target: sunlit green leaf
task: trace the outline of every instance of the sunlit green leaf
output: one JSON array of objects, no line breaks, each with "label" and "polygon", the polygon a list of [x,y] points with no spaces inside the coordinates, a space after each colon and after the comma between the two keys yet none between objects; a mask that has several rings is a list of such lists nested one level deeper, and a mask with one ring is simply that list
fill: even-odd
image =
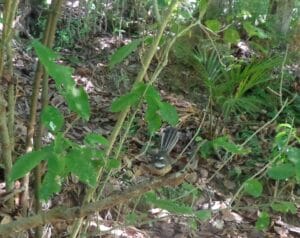
[{"label": "sunlit green leaf", "polygon": [[282,202],[273,202],[271,205],[272,209],[275,211],[283,213],[289,213],[289,212],[293,214],[296,214],[297,212],[297,208],[294,203],[285,201],[280,201]]},{"label": "sunlit green leaf", "polygon": [[167,122],[173,126],[176,126],[177,122],[178,124],[179,118],[175,107],[168,103],[164,102],[162,102],[159,109],[160,115],[163,120]]},{"label": "sunlit green leaf", "polygon": [[234,30],[236,29],[230,28],[228,29],[224,32],[224,41],[227,43],[235,44],[239,42],[240,41],[240,37],[238,31]]},{"label": "sunlit green leaf", "polygon": [[219,21],[215,19],[211,20],[209,20],[205,21],[206,26],[210,29],[215,32],[218,32],[220,30],[221,26],[221,25],[220,21]]},{"label": "sunlit green leaf", "polygon": [[53,156],[49,158],[48,157],[47,164],[48,171],[54,173],[52,174],[64,175],[65,169],[65,158],[63,157],[61,157],[55,154],[53,154]]},{"label": "sunlit green leaf", "polygon": [[275,165],[268,169],[267,173],[270,178],[277,180],[284,180],[288,178],[293,177],[295,174],[295,168],[293,164],[291,163],[285,163],[283,164]]},{"label": "sunlit green leaf", "polygon": [[78,176],[79,180],[91,186],[96,186],[97,180],[96,182],[97,174],[96,170],[94,167],[91,161],[90,155],[81,150],[73,149],[67,154],[66,159],[66,164],[67,170],[77,176]]},{"label": "sunlit green leaf", "polygon": [[135,104],[139,101],[140,97],[140,96],[134,93],[130,92],[130,93],[124,95],[120,97],[113,101],[112,105],[111,106],[111,111],[114,112],[119,112],[125,110],[126,108]]},{"label": "sunlit green leaf", "polygon": [[156,105],[152,104],[148,104],[147,109],[145,115],[145,119],[148,125],[148,128],[151,133],[155,132],[156,131],[160,128],[162,123],[160,117],[157,112],[158,112],[158,107]]},{"label": "sunlit green leaf", "polygon": [[58,109],[51,106],[48,106],[44,108],[41,113],[41,120],[44,125],[50,130],[54,132],[61,130],[64,123],[64,118],[63,116]]},{"label": "sunlit green leaf", "polygon": [[213,141],[213,145],[216,149],[221,148],[222,148],[231,153],[238,154],[245,154],[249,153],[249,150],[244,149],[240,146],[233,143],[234,142],[229,141],[229,138],[225,136],[221,137],[220,137],[214,140]]},{"label": "sunlit green leaf", "polygon": [[48,171],[44,177],[44,179],[43,179],[39,193],[40,199],[43,200],[47,201],[54,193],[58,193],[60,191],[61,187],[61,180],[60,176],[55,173]]},{"label": "sunlit green leaf", "polygon": [[108,160],[106,165],[108,169],[116,169],[120,167],[121,166],[121,162],[119,160],[115,159],[110,159]]},{"label": "sunlit green leaf", "polygon": [[78,88],[74,87],[73,88],[67,91],[66,92],[65,97],[67,102],[70,109],[75,112],[83,118],[83,119],[88,120],[90,116],[90,107],[88,99],[88,96],[84,89],[81,87]]},{"label": "sunlit green leaf", "polygon": [[287,156],[289,160],[290,161],[294,164],[300,164],[300,148],[293,147],[289,147],[287,150]]},{"label": "sunlit green leaf", "polygon": [[144,39],[138,39],[134,40],[130,43],[126,45],[121,47],[111,56],[110,60],[109,65],[111,68],[115,66],[115,65],[120,63],[134,51],[140,44],[143,40]]},{"label": "sunlit green leaf", "polygon": [[104,145],[108,145],[108,140],[106,138],[99,134],[94,133],[90,133],[85,136],[84,141],[86,144],[93,145],[97,144]]},{"label": "sunlit green leaf", "polygon": [[13,181],[22,177],[29,172],[38,165],[41,161],[46,160],[52,156],[51,150],[51,146],[47,146],[40,150],[27,153],[17,159],[16,163],[13,166],[11,172],[9,176],[9,181]]},{"label": "sunlit green leaf", "polygon": [[211,215],[212,215],[210,210],[202,210],[195,212],[196,217],[202,221],[206,221],[210,219],[211,219]]},{"label": "sunlit green leaf", "polygon": [[138,217],[136,213],[134,212],[130,212],[132,213],[127,214],[125,218],[126,224],[131,225],[133,225],[137,223],[138,219]]},{"label": "sunlit green leaf", "polygon": [[265,39],[269,37],[268,36],[262,29],[255,26],[250,23],[250,22],[247,21],[243,23],[243,26],[246,31],[247,32],[249,37],[256,36],[261,39]]},{"label": "sunlit green leaf", "polygon": [[255,224],[256,229],[260,230],[264,230],[268,228],[270,224],[270,217],[268,213],[266,212],[261,212],[261,213]]},{"label": "sunlit green leaf", "polygon": [[148,106],[150,104],[152,106],[156,106],[158,107],[161,103],[161,97],[159,93],[153,86],[149,86],[149,87],[146,93],[145,98],[147,102]]},{"label": "sunlit green leaf", "polygon": [[32,43],[33,48],[34,48],[36,53],[43,64],[47,64],[50,61],[52,61],[58,58],[60,56],[52,50],[45,46],[40,42],[37,40],[33,40]]},{"label": "sunlit green leaf", "polygon": [[249,194],[254,197],[258,197],[261,196],[263,189],[262,185],[259,181],[255,179],[250,179],[252,180],[247,180],[244,185],[244,188],[245,192]]}]

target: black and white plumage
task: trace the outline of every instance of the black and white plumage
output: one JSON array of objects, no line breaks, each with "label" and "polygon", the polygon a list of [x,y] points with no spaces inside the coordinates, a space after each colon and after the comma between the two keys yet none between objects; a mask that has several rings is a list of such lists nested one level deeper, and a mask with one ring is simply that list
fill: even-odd
[{"label": "black and white plumage", "polygon": [[172,150],[178,141],[179,137],[179,133],[176,128],[171,127],[167,127],[162,133],[160,149],[158,153],[152,158],[151,163],[152,173],[158,175],[163,175],[169,172],[172,168],[171,162],[169,158],[169,154]]}]

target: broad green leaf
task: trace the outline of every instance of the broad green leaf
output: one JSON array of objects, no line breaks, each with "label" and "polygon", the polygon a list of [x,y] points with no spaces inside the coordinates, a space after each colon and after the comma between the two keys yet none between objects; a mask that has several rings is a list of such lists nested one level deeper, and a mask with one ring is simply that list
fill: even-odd
[{"label": "broad green leaf", "polygon": [[129,93],[124,95],[120,97],[113,101],[112,105],[111,106],[111,112],[119,112],[125,110],[126,108],[135,104],[139,101],[140,97],[140,96],[135,93],[131,92]]},{"label": "broad green leaf", "polygon": [[84,89],[81,87],[78,88],[74,87],[71,89],[66,91],[65,97],[69,107],[71,111],[75,112],[83,118],[83,119],[88,120],[90,116],[90,107],[88,99],[88,96]]},{"label": "broad green leaf", "polygon": [[285,148],[285,147],[288,143],[289,137],[289,133],[286,131],[280,131],[282,132],[278,132],[275,137],[275,141],[276,145],[280,151],[281,150]]},{"label": "broad green leaf", "polygon": [[57,154],[59,154],[64,153],[70,146],[71,148],[71,142],[66,138],[65,138],[63,133],[61,132],[60,132],[56,134],[55,139],[53,143],[53,152]]},{"label": "broad green leaf", "polygon": [[134,51],[140,44],[143,40],[144,39],[137,39],[135,40],[134,40],[130,43],[126,45],[121,47],[111,56],[109,64],[110,68],[114,67],[115,65],[120,63]]},{"label": "broad green leaf", "polygon": [[215,19],[211,20],[209,20],[205,21],[205,25],[211,30],[214,32],[218,32],[220,30],[221,26],[221,25],[220,21],[219,21]]},{"label": "broad green leaf", "polygon": [[72,72],[73,70],[69,67],[63,66],[52,61],[58,57],[51,49],[44,46],[36,41],[32,44],[35,48],[39,58],[44,66],[48,74],[55,80],[56,86],[60,92],[65,98],[67,102],[70,109],[80,115],[83,119],[88,120],[90,113],[90,107],[88,101],[88,97],[86,93],[82,87],[76,88],[74,80],[72,78]]},{"label": "broad green leaf", "polygon": [[90,133],[86,135],[84,139],[84,142],[89,145],[93,145],[97,144],[104,145],[108,145],[108,140],[104,137],[101,135],[94,133]]},{"label": "broad green leaf", "polygon": [[148,104],[147,109],[145,115],[145,119],[148,124],[148,128],[151,134],[152,133],[156,131],[161,127],[161,122],[162,124],[160,117],[157,112],[158,112],[158,108],[157,106],[152,104]]},{"label": "broad green leaf", "polygon": [[213,145],[216,149],[221,148],[222,148],[231,153],[236,154],[241,154],[243,155],[249,153],[249,151],[245,149],[244,150],[241,146],[234,144],[235,143],[229,141],[228,137],[224,136],[222,137],[220,137],[214,140],[213,141]]},{"label": "broad green leaf", "polygon": [[300,164],[300,148],[293,147],[289,147],[287,150],[287,154],[288,160],[292,162],[294,164]]},{"label": "broad green leaf", "polygon": [[34,40],[32,44],[41,62],[44,66],[47,72],[55,81],[58,88],[62,86],[66,89],[71,86],[75,86],[75,83],[71,76],[72,74],[72,69],[69,67],[65,67],[67,66],[59,65],[53,61],[60,57],[60,56],[51,49],[45,46],[38,41]]},{"label": "broad green leaf", "polygon": [[147,202],[152,203],[152,202],[157,200],[157,196],[155,192],[151,191],[146,193],[145,192],[144,196]]},{"label": "broad green leaf", "polygon": [[41,187],[39,193],[40,199],[46,201],[55,193],[57,193],[60,191],[61,187],[61,178],[55,173],[48,171],[45,176],[42,182]]},{"label": "broad green leaf", "polygon": [[268,228],[270,224],[270,217],[268,213],[266,212],[261,212],[261,213],[255,224],[256,229],[259,230],[264,230]]},{"label": "broad green leaf", "polygon": [[235,44],[239,42],[240,41],[240,37],[238,32],[234,29],[232,28],[230,28],[226,30],[224,34],[224,40],[226,43]]},{"label": "broad green leaf", "polygon": [[29,152],[18,158],[16,162],[13,166],[11,172],[9,176],[9,181],[11,181],[11,182],[24,176],[39,164],[41,161],[46,160],[52,156],[51,150],[52,146],[48,146],[41,149],[41,150]]},{"label": "broad green leaf", "polygon": [[47,106],[42,110],[41,115],[41,121],[45,126],[47,128],[53,132],[56,132],[62,129],[62,127],[64,124],[64,118],[63,116],[58,109],[51,106]]},{"label": "broad green leaf", "polygon": [[293,214],[296,214],[297,212],[297,208],[294,203],[289,202],[285,201],[280,201],[282,202],[275,202],[271,204],[272,209],[275,211],[283,213],[289,213],[289,212]]},{"label": "broad green leaf", "polygon": [[213,142],[211,141],[205,141],[203,145],[201,147],[200,152],[199,150],[201,157],[203,157],[205,159],[209,158],[209,157],[215,153],[214,148]]},{"label": "broad green leaf", "polygon": [[259,181],[255,179],[250,179],[252,180],[247,180],[244,185],[244,188],[245,192],[249,194],[254,197],[258,197],[261,196],[263,189],[262,185]]},{"label": "broad green leaf", "polygon": [[106,165],[108,169],[116,169],[120,167],[121,165],[120,161],[116,159],[110,159],[108,160]]},{"label": "broad green leaf", "polygon": [[209,210],[201,210],[196,212],[195,213],[196,217],[202,221],[206,221],[210,219],[211,219],[211,211]]},{"label": "broad green leaf", "polygon": [[295,174],[295,168],[293,164],[291,163],[285,163],[283,164],[275,165],[268,169],[267,173],[270,178],[277,180],[284,180],[288,178],[293,177]]},{"label": "broad green leaf", "polygon": [[176,125],[178,122],[179,118],[175,107],[168,103],[164,102],[162,102],[159,109],[160,115],[163,120],[167,122],[173,126],[177,126]]},{"label": "broad green leaf", "polygon": [[48,171],[54,174],[60,175],[64,175],[65,169],[65,159],[66,158],[62,157],[57,156],[59,155],[53,154],[54,155],[47,159],[47,165]]},{"label": "broad green leaf", "polygon": [[97,174],[96,170],[93,165],[89,156],[89,155],[82,150],[78,150],[74,149],[70,151],[66,157],[66,164],[67,170],[77,176],[78,176],[79,180],[91,186],[96,186],[97,180],[96,182]]},{"label": "broad green leaf", "polygon": [[132,213],[127,214],[125,218],[126,224],[131,225],[133,225],[137,223],[138,221],[138,217],[136,213],[134,212],[130,212]]},{"label": "broad green leaf", "polygon": [[161,97],[159,93],[153,86],[149,86],[149,87],[146,93],[145,98],[147,102],[148,106],[150,103],[152,106],[156,106],[158,107],[161,103]]},{"label": "broad green leaf", "polygon": [[255,26],[250,23],[250,22],[247,21],[243,23],[243,26],[246,31],[247,32],[249,37],[256,36],[261,39],[265,39],[269,37],[268,36],[262,29]]},{"label": "broad green leaf", "polygon": [[52,50],[45,46],[40,42],[37,40],[33,40],[32,43],[33,48],[34,48],[36,53],[43,64],[47,64],[50,60],[51,61],[55,60],[60,56]]},{"label": "broad green leaf", "polygon": [[206,13],[207,9],[208,9],[209,3],[211,1],[207,0],[199,0],[199,18],[202,19]]}]

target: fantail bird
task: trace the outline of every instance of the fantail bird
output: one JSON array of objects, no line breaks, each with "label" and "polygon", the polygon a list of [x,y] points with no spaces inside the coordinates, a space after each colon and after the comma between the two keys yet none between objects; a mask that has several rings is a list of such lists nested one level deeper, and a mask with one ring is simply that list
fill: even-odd
[{"label": "fantail bird", "polygon": [[179,138],[179,133],[176,128],[171,127],[167,127],[163,132],[161,138],[161,143],[159,152],[157,153],[151,158],[150,163],[145,166],[146,170],[152,174],[155,175],[162,176],[166,174],[171,171],[172,167],[172,163],[170,160],[170,156],[169,154],[176,144]]}]

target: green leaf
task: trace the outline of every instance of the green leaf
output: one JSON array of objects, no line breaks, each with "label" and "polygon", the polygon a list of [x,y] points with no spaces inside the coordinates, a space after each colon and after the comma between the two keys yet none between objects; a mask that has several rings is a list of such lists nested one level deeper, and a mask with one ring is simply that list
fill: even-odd
[{"label": "green leaf", "polygon": [[215,19],[211,20],[209,20],[205,21],[205,25],[211,30],[214,32],[218,32],[220,30],[221,26],[221,25],[220,21],[219,21]]},{"label": "green leaf", "polygon": [[120,167],[121,165],[120,161],[116,159],[110,159],[108,160],[106,165],[108,169],[116,169]]},{"label": "green leaf", "polygon": [[55,173],[48,171],[45,176],[42,182],[41,187],[39,193],[40,199],[46,201],[55,193],[57,193],[60,191],[61,187],[61,178]]},{"label": "green leaf", "polygon": [[155,192],[151,191],[146,193],[145,192],[144,196],[146,200],[146,202],[152,203],[152,202],[157,200],[157,196]]},{"label": "green leaf", "polygon": [[120,63],[134,51],[140,44],[143,40],[144,39],[138,39],[134,40],[130,43],[126,45],[121,47],[122,48],[117,49],[117,51],[111,56],[109,64],[110,68],[114,67],[115,65]]},{"label": "green leaf", "polygon": [[68,171],[78,176],[79,180],[93,187],[97,185],[96,177],[97,179],[97,173],[91,161],[92,157],[91,159],[92,154],[86,153],[88,151],[82,150],[73,149],[67,154],[66,158],[66,162],[67,170]]},{"label": "green leaf", "polygon": [[218,138],[214,140],[213,141],[213,146],[217,149],[222,148],[226,150],[228,152],[235,154],[239,154],[243,155],[249,153],[249,151],[245,149],[244,149],[240,146],[235,144],[232,142],[230,142],[228,137],[224,136]]},{"label": "green leaf", "polygon": [[267,173],[270,178],[277,180],[284,180],[288,178],[293,177],[295,174],[295,168],[293,164],[291,163],[285,163],[283,164],[275,165],[268,169]]},{"label": "green leaf", "polygon": [[67,66],[60,65],[54,62],[53,61],[60,57],[60,56],[51,49],[45,46],[38,41],[34,40],[32,44],[37,54],[39,59],[44,66],[47,72],[55,81],[57,87],[60,88],[63,86],[65,90],[70,87],[75,85],[75,83],[71,76],[72,76],[72,69],[69,67],[65,67]]},{"label": "green leaf", "polygon": [[84,89],[82,87],[76,88],[77,87],[72,87],[71,89],[66,91],[65,97],[67,102],[70,109],[71,110],[75,112],[83,118],[83,119],[88,120],[90,116],[90,107],[88,99],[88,96]]},{"label": "green leaf", "polygon": [[234,29],[230,28],[226,30],[224,34],[224,41],[227,43],[235,44],[239,42],[240,41],[240,37],[238,32]]},{"label": "green leaf", "polygon": [[168,103],[164,102],[162,102],[159,109],[160,115],[163,120],[167,122],[173,126],[177,126],[176,125],[178,122],[179,118],[175,107]]},{"label": "green leaf", "polygon": [[272,209],[275,211],[283,213],[289,213],[289,212],[293,214],[296,214],[297,212],[297,208],[294,203],[289,202],[285,201],[280,201],[282,202],[275,202],[271,204]]},{"label": "green leaf", "polygon": [[63,133],[61,132],[60,132],[56,134],[55,139],[53,143],[53,152],[57,154],[59,154],[64,153],[70,146],[71,148],[71,142],[67,139],[65,138]]},{"label": "green leaf", "polygon": [[45,66],[47,71],[49,74],[54,80],[57,88],[60,92],[61,93],[71,89],[75,87],[76,86],[75,82],[72,77],[73,69],[69,67],[62,65],[60,65],[54,62],[50,62],[47,66]]},{"label": "green leaf", "polygon": [[54,132],[57,132],[62,129],[62,127],[64,123],[64,118],[63,116],[58,109],[51,106],[47,106],[42,110],[41,115],[41,121],[45,126],[45,127]]},{"label": "green leaf", "polygon": [[211,219],[211,215],[212,215],[210,210],[202,210],[195,212],[196,217],[202,221],[206,221],[210,219]]},{"label": "green leaf", "polygon": [[48,63],[50,61],[56,60],[59,56],[59,55],[49,48],[45,46],[40,42],[37,40],[33,40],[32,43],[33,48],[34,48],[36,53],[41,61],[44,65]]},{"label": "green leaf", "polygon": [[287,156],[288,160],[294,164],[300,164],[300,148],[293,147],[289,147],[287,150]]},{"label": "green leaf", "polygon": [[130,212],[132,213],[127,214],[125,218],[126,224],[131,225],[133,225],[137,223],[138,221],[138,217],[136,213],[134,212]]},{"label": "green leaf", "polygon": [[161,97],[159,93],[153,86],[149,86],[149,87],[146,93],[145,98],[147,102],[148,105],[155,106],[159,107],[161,103]]},{"label": "green leaf", "polygon": [[261,196],[263,189],[262,185],[259,181],[255,179],[250,179],[252,180],[247,180],[244,185],[244,188],[245,192],[249,194],[254,197],[258,197]]},{"label": "green leaf", "polygon": [[101,135],[94,133],[90,133],[86,135],[84,139],[85,144],[92,145],[98,144],[103,145],[108,145],[108,140],[104,137]]},{"label": "green leaf", "polygon": [[147,109],[145,115],[145,119],[148,124],[148,128],[151,134],[152,133],[156,131],[161,127],[161,122],[162,124],[160,117],[157,112],[158,112],[158,107],[156,105],[152,104],[148,104]]},{"label": "green leaf", "polygon": [[199,0],[199,19],[202,19],[206,13],[207,9],[208,9],[209,3],[211,1],[207,0]]},{"label": "green leaf", "polygon": [[13,181],[18,179],[24,176],[34,168],[42,161],[47,159],[52,156],[51,150],[52,146],[48,146],[38,151],[34,151],[27,153],[20,157],[18,159],[14,165],[13,166],[11,172],[9,176],[9,181]]},{"label": "green leaf", "polygon": [[270,37],[262,30],[262,29],[252,25],[250,22],[247,21],[243,23],[243,26],[247,33],[249,37],[256,36],[261,39],[265,39]]},{"label": "green leaf", "polygon": [[268,228],[270,224],[270,218],[268,213],[266,212],[261,212],[261,213],[258,219],[255,224],[256,229],[259,230],[264,230]]},{"label": "green leaf", "polygon": [[112,105],[111,106],[111,112],[119,112],[125,110],[126,108],[135,104],[139,101],[140,97],[140,96],[135,93],[131,92],[129,93],[124,95],[120,97],[113,101]]},{"label": "green leaf", "polygon": [[66,162],[64,157],[59,157],[58,155],[54,154],[52,156],[48,158],[47,163],[47,165],[48,171],[54,174],[60,175],[64,175],[65,169],[65,162]]}]

